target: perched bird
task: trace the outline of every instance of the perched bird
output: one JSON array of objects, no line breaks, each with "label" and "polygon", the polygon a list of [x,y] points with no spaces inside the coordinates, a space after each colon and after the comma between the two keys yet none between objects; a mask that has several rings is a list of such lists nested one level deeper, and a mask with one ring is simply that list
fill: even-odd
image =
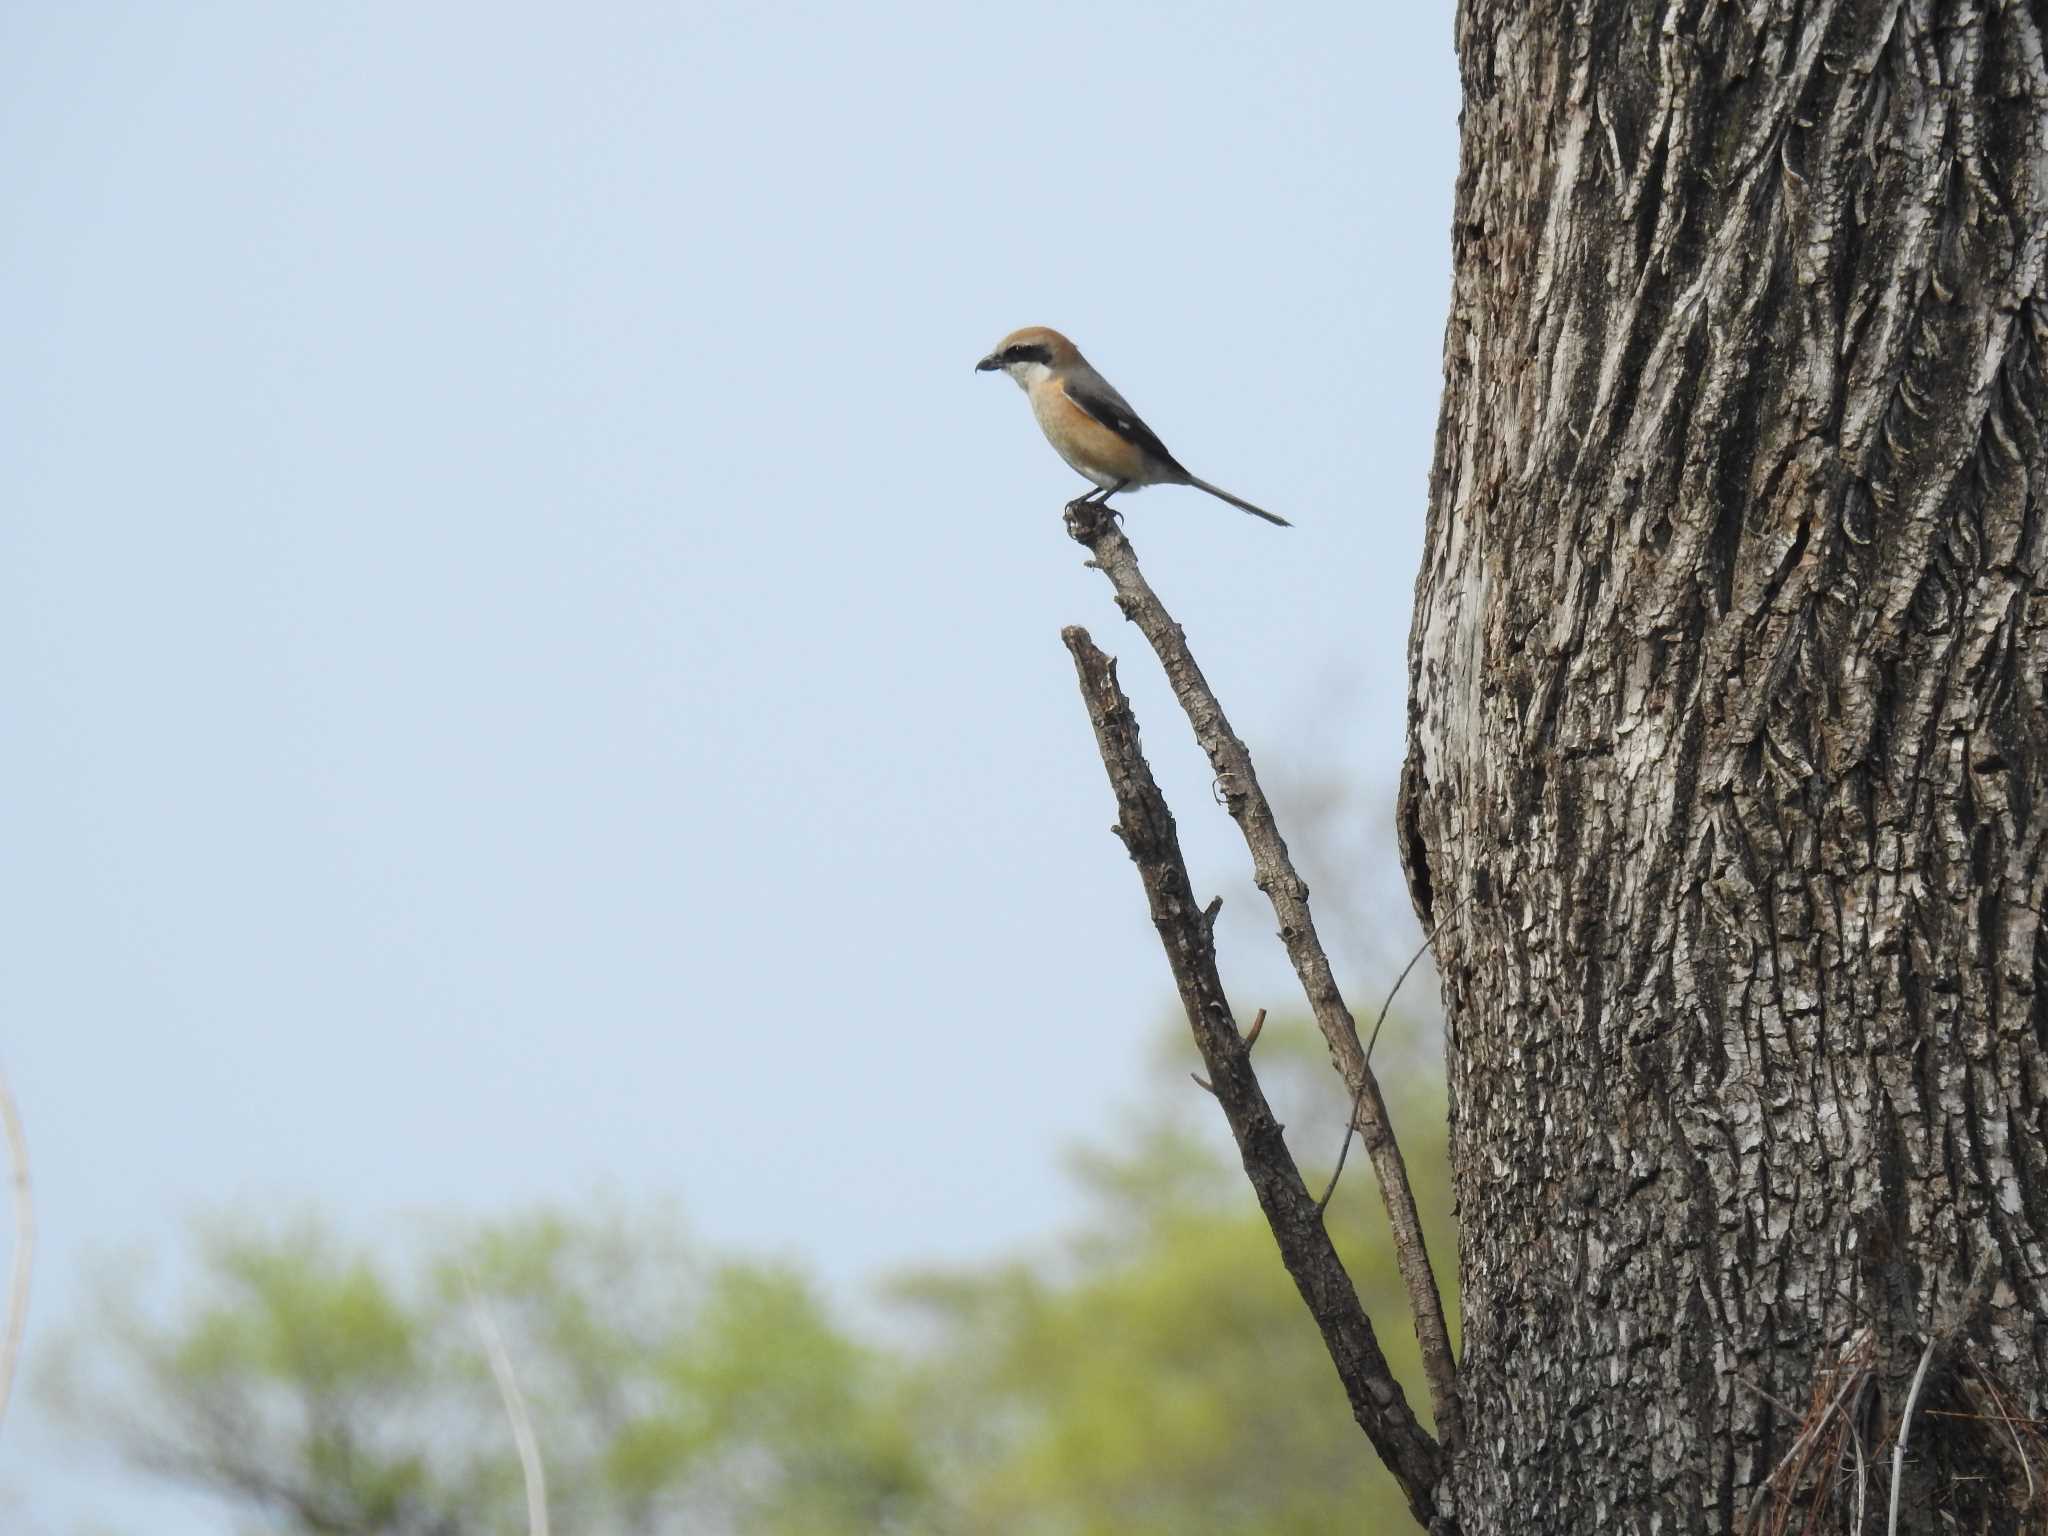
[{"label": "perched bird", "polygon": [[976,364],[977,371],[1005,371],[1026,392],[1041,430],[1063,459],[1098,488],[1077,500],[1105,503],[1111,494],[1161,484],[1189,485],[1274,524],[1292,526],[1285,520],[1189,473],[1157,436],[1065,336],[1047,327],[1029,327],[1012,332]]}]

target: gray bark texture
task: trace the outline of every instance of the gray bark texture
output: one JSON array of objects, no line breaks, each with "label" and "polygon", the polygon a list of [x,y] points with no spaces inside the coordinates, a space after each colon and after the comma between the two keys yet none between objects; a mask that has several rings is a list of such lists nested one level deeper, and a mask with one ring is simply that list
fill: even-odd
[{"label": "gray bark texture", "polygon": [[1897,1486],[1897,1532],[2042,1530],[2047,1508],[2048,1354],[2048,572],[2048,296],[2048,5],[1978,0],[1460,0],[1456,21],[1464,100],[1445,387],[1411,649],[1412,709],[1401,813],[1403,860],[1444,981],[1462,1253],[1464,1444],[1448,1475],[1464,1533],[1884,1529]]}]

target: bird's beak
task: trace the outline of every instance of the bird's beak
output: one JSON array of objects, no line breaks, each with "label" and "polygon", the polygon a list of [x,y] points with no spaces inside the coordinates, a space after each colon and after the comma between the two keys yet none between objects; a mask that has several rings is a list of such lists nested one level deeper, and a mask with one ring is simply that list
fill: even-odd
[{"label": "bird's beak", "polygon": [[997,354],[990,354],[979,360],[975,366],[976,371],[993,371],[1001,368],[1002,364]]}]

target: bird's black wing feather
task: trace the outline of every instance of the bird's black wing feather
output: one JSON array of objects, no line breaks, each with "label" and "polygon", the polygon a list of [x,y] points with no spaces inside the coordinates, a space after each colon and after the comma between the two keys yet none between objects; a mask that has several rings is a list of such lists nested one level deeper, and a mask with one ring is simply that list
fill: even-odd
[{"label": "bird's black wing feather", "polygon": [[1157,436],[1114,389],[1105,384],[1077,383],[1068,379],[1064,385],[1067,396],[1090,417],[1182,475],[1188,474]]}]

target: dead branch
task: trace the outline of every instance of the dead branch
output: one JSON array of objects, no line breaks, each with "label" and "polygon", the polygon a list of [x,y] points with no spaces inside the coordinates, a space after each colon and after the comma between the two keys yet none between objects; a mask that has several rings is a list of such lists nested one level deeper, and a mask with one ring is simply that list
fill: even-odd
[{"label": "dead branch", "polygon": [[1074,503],[1067,508],[1067,532],[1091,551],[1094,565],[1110,577],[1119,607],[1149,641],[1213,768],[1224,803],[1241,830],[1251,854],[1257,887],[1268,896],[1280,925],[1280,937],[1354,1105],[1353,1119],[1376,1172],[1395,1241],[1397,1262],[1408,1293],[1439,1436],[1453,1452],[1463,1440],[1463,1416],[1457,1393],[1455,1360],[1413,1193],[1388,1113],[1351,1014],[1342,997],[1308,909],[1308,888],[1295,870],[1245,745],[1235,734],[1187,646],[1186,638],[1141,574],[1133,549],[1111,513],[1093,504]]},{"label": "dead branch", "polygon": [[1085,630],[1069,626],[1061,635],[1073,656],[1084,699],[1120,814],[1115,830],[1138,867],[1148,904],[1200,1052],[1283,1260],[1320,1331],[1360,1423],[1424,1526],[1436,1518],[1433,1493],[1444,1467],[1443,1453],[1415,1416],[1384,1358],[1372,1328],[1251,1067],[1249,1042],[1238,1030],[1218,976],[1211,928],[1194,897],[1171,814],[1140,748],[1137,722],[1115,676],[1115,663],[1095,647]]}]

